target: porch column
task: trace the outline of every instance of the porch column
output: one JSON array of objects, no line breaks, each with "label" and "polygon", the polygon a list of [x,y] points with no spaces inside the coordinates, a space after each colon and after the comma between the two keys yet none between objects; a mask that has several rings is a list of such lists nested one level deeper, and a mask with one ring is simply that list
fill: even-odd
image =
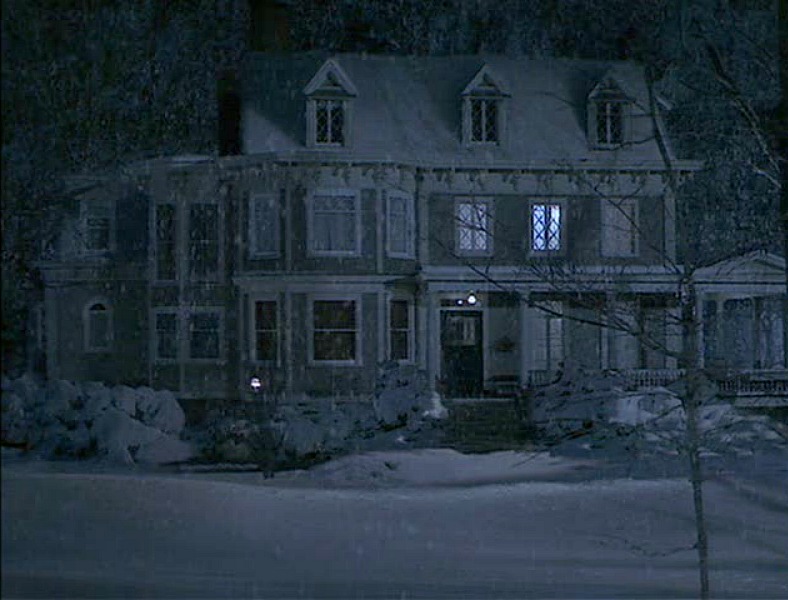
[{"label": "porch column", "polygon": [[533,332],[534,308],[530,307],[528,299],[526,295],[521,295],[520,300],[520,378],[521,386],[530,386],[529,374],[533,367]]},{"label": "porch column", "polygon": [[[440,326],[437,311],[437,303],[435,293],[431,291],[427,290],[424,296],[423,307],[420,322],[420,329],[426,332],[425,342],[423,345],[424,362],[425,360],[429,389],[434,390],[436,383],[436,379],[439,375],[440,347]],[[426,327],[421,328],[422,322]]]}]

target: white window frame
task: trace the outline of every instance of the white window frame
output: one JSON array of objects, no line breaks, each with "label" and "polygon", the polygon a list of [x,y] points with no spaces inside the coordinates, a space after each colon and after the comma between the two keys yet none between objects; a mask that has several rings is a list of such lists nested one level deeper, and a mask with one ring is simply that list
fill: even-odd
[{"label": "white window frame", "polygon": [[[546,199],[534,199],[529,202],[527,220],[527,246],[529,254],[533,256],[558,256],[562,255],[566,252],[567,238],[567,232],[566,201],[547,197]],[[559,223],[558,248],[551,249],[547,247],[543,249],[535,248],[535,244],[534,213],[537,206],[543,206],[548,207],[555,206],[559,206]],[[545,242],[549,246],[549,241],[546,237]]]},{"label": "white window frame", "polygon": [[[89,300],[83,307],[83,346],[86,353],[106,353],[112,351],[114,342],[114,313],[112,305],[106,297],[97,297]],[[103,305],[106,312],[107,324],[107,335],[106,344],[98,346],[92,344],[93,323],[92,322],[92,308],[97,305]]]},{"label": "white window frame", "polygon": [[[184,316],[185,321],[184,326],[186,350],[186,355],[190,363],[208,363],[212,364],[224,362],[225,354],[225,320],[224,309],[221,307],[195,307],[189,309]],[[192,338],[191,321],[192,317],[201,314],[218,314],[218,353],[216,357],[192,357]]]},{"label": "white window frame", "polygon": [[[363,338],[362,299],[361,294],[310,294],[307,301],[307,350],[308,354],[307,361],[309,366],[318,367],[347,366],[363,366],[363,351],[362,342]],[[315,351],[314,340],[315,331],[314,322],[314,304],[318,301],[355,302],[355,357],[351,360],[317,360],[314,355]]]},{"label": "white window frame", "polygon": [[[627,101],[623,98],[600,98],[595,101],[595,116],[593,124],[595,136],[597,146],[601,148],[617,148],[624,144],[627,140],[626,116],[627,110]],[[613,141],[612,137],[614,116],[610,110],[613,105],[618,106],[619,110],[618,119],[620,141]],[[603,120],[605,132],[604,137],[600,139],[599,132],[600,120]]]},{"label": "white window frame", "polygon": [[[542,301],[535,304],[537,315],[534,326],[540,329],[539,333],[535,335],[542,345],[534,347],[533,359],[536,370],[555,371],[565,361],[566,353],[566,321],[562,304],[555,301]],[[554,356],[554,345],[559,347],[558,356]],[[558,329],[557,338],[553,336],[553,328]]]},{"label": "white window frame", "polygon": [[[152,353],[155,362],[159,364],[173,364],[178,362],[181,352],[182,330],[183,326],[181,314],[177,307],[156,307],[152,313],[153,317],[152,328],[153,343]],[[163,357],[159,355],[159,331],[157,325],[158,315],[171,315],[175,317],[176,328],[175,335],[175,341],[176,353],[175,357]]]},{"label": "white window frame", "polygon": [[[456,197],[454,205],[454,223],[455,251],[458,256],[492,256],[494,251],[493,247],[494,233],[494,203],[492,198],[486,197]],[[463,223],[460,218],[461,206],[469,204],[473,206],[483,205],[485,209],[487,224],[482,228],[472,226],[468,227],[463,227]],[[461,246],[461,235],[460,230],[466,228],[478,232],[472,235],[484,235],[486,241],[485,248],[481,249],[463,249]]]},{"label": "white window frame", "polygon": [[[248,204],[248,214],[249,218],[248,225],[249,251],[249,257],[254,259],[259,258],[274,258],[280,256],[280,220],[281,216],[278,195],[274,193],[253,193],[249,195]],[[267,216],[273,220],[273,235],[270,241],[272,249],[260,250],[260,245],[258,221],[257,219],[258,213],[256,209],[258,202],[268,202],[268,207],[266,212]]]},{"label": "white window frame", "polygon": [[[255,364],[281,366],[281,350],[282,323],[281,312],[282,308],[279,299],[276,295],[256,295],[249,298],[249,356]],[[276,356],[275,360],[265,359],[260,359],[257,355],[257,337],[256,302],[270,302],[275,304],[275,336]]]},{"label": "white window frame", "polygon": [[[308,198],[307,215],[307,242],[309,255],[314,256],[357,257],[361,254],[362,225],[360,199],[360,194],[358,190],[338,188],[334,189],[321,189],[315,190],[309,194]],[[354,214],[355,240],[354,248],[350,250],[319,250],[315,248],[315,196],[330,196],[353,197]]]},{"label": "white window frame", "polygon": [[[414,199],[412,195],[396,191],[391,191],[387,193],[387,210],[386,214],[387,228],[387,253],[390,257],[397,258],[413,258],[415,255],[415,226]],[[405,245],[404,251],[400,251],[392,248],[392,232],[394,224],[394,219],[392,207],[392,200],[403,200],[405,205],[404,225]]]},{"label": "white window frame", "polygon": [[[413,299],[404,297],[392,296],[388,298],[386,314],[387,350],[387,359],[396,361],[400,364],[414,364],[415,360],[415,307]],[[407,305],[408,327],[407,332],[407,340],[408,344],[407,353],[407,357],[403,359],[395,359],[392,355],[392,329],[391,325],[392,305],[393,302],[405,302]]]},{"label": "white window frame", "polygon": [[[630,258],[639,256],[639,206],[636,198],[602,198],[602,202],[600,219],[602,227],[600,239],[601,246],[600,255],[607,258]],[[622,248],[616,235],[627,238],[625,244],[627,248]],[[624,220],[627,226],[627,230],[623,231],[619,228],[620,219]],[[631,214],[627,208],[631,206]]]},{"label": "white window frame", "polygon": [[[102,255],[115,250],[116,244],[116,208],[114,200],[110,198],[96,197],[85,197],[80,200],[80,234],[82,238],[79,246],[83,255]],[[108,213],[106,218],[108,222],[107,245],[105,248],[89,248],[88,245],[90,227],[89,222],[91,218],[90,207],[91,204],[104,204]]]}]

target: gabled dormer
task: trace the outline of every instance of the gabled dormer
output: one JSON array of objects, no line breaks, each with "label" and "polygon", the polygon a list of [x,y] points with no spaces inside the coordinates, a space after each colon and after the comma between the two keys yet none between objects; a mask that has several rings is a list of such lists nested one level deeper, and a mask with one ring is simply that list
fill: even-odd
[{"label": "gabled dormer", "polygon": [[625,93],[619,83],[613,77],[605,77],[594,87],[587,99],[587,132],[589,143],[592,147],[599,149],[615,149],[631,142],[631,128],[632,98]]},{"label": "gabled dormer", "polygon": [[303,90],[306,97],[306,146],[313,148],[340,148],[349,146],[351,141],[350,136],[352,121],[353,100],[358,95],[355,86],[339,65],[334,60],[327,60],[312,78]]},{"label": "gabled dormer", "polygon": [[492,70],[488,65],[484,65],[475,75],[462,92],[462,127],[463,143],[468,146],[493,144],[500,145],[505,137],[506,127],[506,101],[510,95],[504,83]]}]

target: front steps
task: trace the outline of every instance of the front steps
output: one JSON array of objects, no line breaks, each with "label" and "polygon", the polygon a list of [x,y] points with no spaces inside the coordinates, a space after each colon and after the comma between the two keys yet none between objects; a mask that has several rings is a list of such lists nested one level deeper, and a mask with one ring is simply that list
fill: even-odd
[{"label": "front steps", "polygon": [[490,398],[488,399],[446,399],[442,401],[449,411],[449,416],[446,425],[446,433],[445,446],[464,452],[489,452],[501,450],[522,449],[528,447],[532,434],[522,417],[518,402],[510,398]]}]

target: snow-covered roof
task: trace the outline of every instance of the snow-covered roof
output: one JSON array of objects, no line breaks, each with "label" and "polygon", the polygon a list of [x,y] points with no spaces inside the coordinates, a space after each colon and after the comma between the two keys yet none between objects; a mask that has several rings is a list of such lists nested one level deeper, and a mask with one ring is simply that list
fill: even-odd
[{"label": "snow-covered roof", "polygon": [[[322,151],[306,149],[306,88],[325,64],[336,65],[358,93],[353,101],[350,142],[347,148],[330,149],[331,155],[365,160],[422,161],[429,164],[491,167],[518,164],[585,164],[592,166],[660,168],[664,162],[652,135],[653,123],[649,113],[648,93],[642,67],[630,62],[607,62],[561,59],[520,59],[494,55],[412,57],[350,54],[327,55],[320,53],[286,54],[254,53],[248,57],[242,76],[242,125],[245,154],[274,153],[293,156],[312,156]],[[462,143],[461,94],[480,72],[489,72],[507,87],[506,128],[502,144],[470,147]],[[633,144],[614,150],[594,150],[587,137],[586,114],[588,95],[598,83],[611,78],[633,102],[632,117]]]}]

